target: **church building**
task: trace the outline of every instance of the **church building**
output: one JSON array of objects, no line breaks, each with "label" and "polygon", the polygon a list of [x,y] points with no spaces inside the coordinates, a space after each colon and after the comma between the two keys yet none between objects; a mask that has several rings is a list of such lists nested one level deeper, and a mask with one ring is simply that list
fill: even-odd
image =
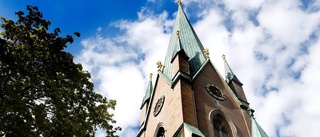
[{"label": "church building", "polygon": [[225,79],[221,76],[210,59],[208,50],[204,48],[196,34],[187,17],[183,10],[181,0],[178,1],[178,9],[173,30],[164,62],[157,62],[158,68],[158,72],[155,83],[152,82],[150,73],[150,80],[148,84],[146,92],[141,105],[141,117],[140,128],[137,136],[140,137],[229,137],[267,137],[267,135],[254,118],[253,115],[254,110],[250,108],[249,104],[242,86],[243,85],[239,79],[233,72],[226,60],[224,55],[223,57],[225,68]]}]

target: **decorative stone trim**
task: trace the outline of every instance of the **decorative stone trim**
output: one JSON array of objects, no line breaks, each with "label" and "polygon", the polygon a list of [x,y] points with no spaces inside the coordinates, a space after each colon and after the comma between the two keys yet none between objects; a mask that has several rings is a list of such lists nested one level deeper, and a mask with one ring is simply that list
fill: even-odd
[{"label": "decorative stone trim", "polygon": [[212,84],[207,84],[206,87],[207,92],[212,96],[217,99],[221,101],[224,101],[226,97],[225,96],[218,87]]},{"label": "decorative stone trim", "polygon": [[165,98],[165,96],[161,96],[163,97],[159,98],[155,105],[153,113],[153,116],[156,117],[160,112],[164,104]]}]

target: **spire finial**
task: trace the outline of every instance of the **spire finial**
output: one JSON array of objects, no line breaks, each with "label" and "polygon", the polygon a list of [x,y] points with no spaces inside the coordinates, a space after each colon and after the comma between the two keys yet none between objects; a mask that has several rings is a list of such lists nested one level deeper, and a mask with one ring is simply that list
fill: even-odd
[{"label": "spire finial", "polygon": [[181,7],[182,5],[182,4],[181,0],[178,0],[178,6]]},{"label": "spire finial", "polygon": [[203,52],[204,52],[204,56],[207,58],[209,58],[209,49],[204,49]]},{"label": "spire finial", "polygon": [[180,38],[180,31],[178,29],[176,32],[177,38]]},{"label": "spire finial", "polygon": [[161,71],[162,67],[163,66],[161,61],[159,61],[155,64],[157,64],[158,71]]},{"label": "spire finial", "polygon": [[149,76],[150,80],[151,82],[152,80],[152,76],[153,74],[151,72]]},{"label": "spire finial", "polygon": [[224,54],[223,53],[222,57],[225,62],[226,60],[226,55]]}]

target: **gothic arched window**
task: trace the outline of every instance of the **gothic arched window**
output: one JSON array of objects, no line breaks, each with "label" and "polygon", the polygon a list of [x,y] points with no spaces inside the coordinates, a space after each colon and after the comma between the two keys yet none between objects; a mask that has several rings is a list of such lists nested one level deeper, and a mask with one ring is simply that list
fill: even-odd
[{"label": "gothic arched window", "polygon": [[156,136],[157,137],[165,137],[165,131],[163,127],[160,127]]},{"label": "gothic arched window", "polygon": [[213,124],[214,136],[217,137],[232,137],[232,135],[230,127],[228,123],[225,119],[224,117],[219,114],[216,114],[213,118]]}]

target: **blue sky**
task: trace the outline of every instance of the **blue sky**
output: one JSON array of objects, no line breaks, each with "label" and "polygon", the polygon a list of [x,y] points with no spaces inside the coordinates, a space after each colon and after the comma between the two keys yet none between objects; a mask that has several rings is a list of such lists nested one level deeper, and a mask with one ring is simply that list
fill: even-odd
[{"label": "blue sky", "polygon": [[[320,72],[320,43],[319,39],[320,33],[320,0],[258,0],[250,1],[228,0],[183,0],[183,7],[189,18],[204,47],[210,50],[210,58],[220,73],[224,75],[223,63],[221,55],[226,53],[228,62],[237,76],[244,85],[244,89],[252,108],[256,110],[255,116],[260,125],[265,129],[269,136],[311,136],[311,137],[320,135],[320,102],[319,98],[320,94]],[[177,6],[176,1],[172,0],[149,0],[135,1],[125,0],[89,1],[81,0],[75,1],[49,0],[45,1],[33,0],[20,1],[16,0],[0,1],[0,15],[10,19],[15,19],[14,11],[25,10],[25,5],[36,5],[43,13],[45,18],[52,22],[52,28],[61,27],[62,35],[71,34],[77,30],[81,35],[67,50],[74,54],[76,62],[82,63],[85,69],[91,72],[96,91],[108,97],[118,101],[115,112],[115,118],[123,129],[118,135],[131,137],[136,134],[140,116],[139,108],[147,85],[149,73],[156,74],[156,61],[163,61],[168,44]],[[97,136],[104,135],[99,131]],[[305,127],[308,127],[308,133],[306,133]]]},{"label": "blue sky", "polygon": [[[8,1],[1,1],[0,5],[2,16],[12,19],[16,18],[14,12],[21,10],[26,12],[26,5],[38,6],[39,10],[43,13],[45,19],[52,21],[51,29],[58,27],[62,30],[62,35],[71,34],[76,31],[80,32],[82,34],[82,38],[89,37],[95,34],[98,27],[105,26],[109,26],[110,23],[121,19],[128,19],[133,20],[138,18],[136,12],[140,10],[142,6],[146,5],[148,3],[145,1],[141,1],[115,0],[102,1],[100,0],[94,0],[90,1],[86,0],[69,1],[59,0],[46,0],[48,1],[32,0],[23,1],[17,0]],[[72,47],[68,48],[72,53],[78,53],[81,49],[81,47],[75,45],[80,45],[80,39],[76,39],[78,43],[73,44]],[[108,33],[117,33],[111,26],[110,28],[106,28],[103,32]]]}]

